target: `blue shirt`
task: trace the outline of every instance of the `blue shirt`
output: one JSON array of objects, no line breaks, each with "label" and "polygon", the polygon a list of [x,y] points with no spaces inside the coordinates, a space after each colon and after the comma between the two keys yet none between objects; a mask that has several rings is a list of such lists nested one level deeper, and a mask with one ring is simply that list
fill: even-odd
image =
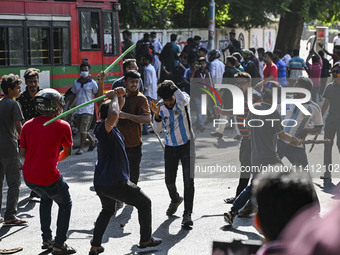
[{"label": "blue shirt", "polygon": [[281,86],[287,86],[287,79],[286,70],[286,66],[285,62],[281,59],[279,59],[276,64],[276,65],[278,69],[278,82],[279,82]]},{"label": "blue shirt", "polygon": [[94,133],[98,141],[98,147],[97,149],[98,159],[95,165],[94,185],[107,186],[114,186],[121,182],[126,182],[129,178],[130,173],[129,169],[129,165],[127,157],[125,150],[124,138],[115,126],[109,134],[105,128],[105,122],[103,121],[101,122],[97,122],[94,131]]}]

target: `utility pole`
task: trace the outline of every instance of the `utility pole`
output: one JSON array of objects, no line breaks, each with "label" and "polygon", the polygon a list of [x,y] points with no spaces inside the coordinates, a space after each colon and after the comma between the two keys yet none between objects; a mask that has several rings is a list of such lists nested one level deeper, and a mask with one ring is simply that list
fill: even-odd
[{"label": "utility pole", "polygon": [[209,41],[208,46],[208,50],[211,50],[215,48],[214,42],[215,32],[215,2],[214,0],[210,0],[209,7],[209,25],[208,27],[209,33],[208,37]]}]

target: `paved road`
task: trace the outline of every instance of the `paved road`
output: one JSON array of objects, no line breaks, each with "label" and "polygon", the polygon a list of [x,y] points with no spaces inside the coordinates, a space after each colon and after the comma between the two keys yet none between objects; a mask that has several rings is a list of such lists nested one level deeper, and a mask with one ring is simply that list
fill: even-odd
[{"label": "paved road", "polygon": [[[217,174],[197,173],[195,181],[196,192],[193,217],[194,225],[192,230],[181,229],[181,216],[183,209],[182,204],[175,216],[168,218],[165,212],[170,202],[164,182],[163,152],[153,133],[143,137],[144,141],[141,179],[139,185],[152,200],[153,220],[153,227],[154,235],[163,239],[164,243],[152,252],[147,254],[209,254],[211,250],[213,240],[222,241],[230,241],[234,239],[251,239],[260,240],[261,236],[252,225],[252,219],[236,219],[233,229],[226,225],[221,215],[231,207],[223,204],[223,199],[234,194],[238,179],[227,173]],[[101,209],[99,200],[93,191],[92,183],[96,151],[87,152],[80,156],[73,155],[58,166],[69,185],[73,203],[72,213],[69,232],[69,239],[67,243],[77,249],[79,255],[87,254],[89,249],[95,220]],[[29,189],[22,183],[19,202],[19,217],[26,218],[29,222],[29,227],[0,228],[0,248],[12,248],[18,246],[25,248],[20,254],[30,255],[41,254],[50,254],[40,249],[41,243],[39,219],[39,202],[28,201]],[[139,228],[136,210],[127,205],[123,210],[119,210],[116,216],[112,218],[103,239],[103,245],[106,250],[103,254],[138,254],[136,245],[139,240]],[[227,130],[223,139],[212,138],[208,133],[214,129],[208,125],[206,130],[199,134],[196,142],[197,148],[197,167],[211,164],[230,165],[238,165],[238,154],[239,142],[232,139],[235,134]],[[322,214],[325,214],[336,201],[332,198],[332,194],[323,191],[320,179],[313,179],[322,205]],[[323,146],[318,145],[308,157],[313,165],[322,162]],[[55,232],[57,206],[54,204],[52,227]],[[178,175],[179,192],[183,193],[181,171]],[[339,155],[334,151],[334,158],[339,162]]]}]

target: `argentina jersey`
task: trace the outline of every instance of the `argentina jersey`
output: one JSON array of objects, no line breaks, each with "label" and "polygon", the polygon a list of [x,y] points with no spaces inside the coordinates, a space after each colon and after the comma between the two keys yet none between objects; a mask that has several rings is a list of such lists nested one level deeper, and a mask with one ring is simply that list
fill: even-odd
[{"label": "argentina jersey", "polygon": [[[308,128],[309,125],[312,121],[314,126],[322,126],[323,124],[323,119],[321,113],[320,107],[315,103],[313,101],[309,101],[309,102],[303,104],[303,106],[312,114],[310,115],[306,115],[302,113],[300,109],[293,104],[289,105],[289,110],[288,108],[287,113],[284,119],[284,131],[289,134],[293,136],[297,137],[302,130],[306,128]],[[297,146],[299,147],[303,147],[302,144],[301,146]]]},{"label": "argentina jersey", "polygon": [[[153,123],[155,128],[155,132],[160,131],[161,127],[160,126],[161,124],[164,128],[165,134],[165,146],[178,146],[186,144],[191,138],[189,126],[188,122],[188,117],[191,120],[190,115],[190,111],[189,96],[185,92],[175,91],[176,102],[173,108],[169,110],[164,104],[162,99],[159,103],[160,109],[159,114],[163,121],[159,122],[154,121]],[[183,99],[185,99],[186,104],[180,104],[183,103]],[[185,106],[187,109],[189,116],[187,116]],[[184,97],[185,98],[179,98]]]}]

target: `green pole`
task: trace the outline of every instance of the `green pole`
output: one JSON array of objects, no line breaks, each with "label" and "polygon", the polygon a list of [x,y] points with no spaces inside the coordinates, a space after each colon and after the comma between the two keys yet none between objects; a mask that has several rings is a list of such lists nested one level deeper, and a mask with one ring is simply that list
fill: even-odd
[{"label": "green pole", "polygon": [[[105,95],[99,97],[84,103],[75,107],[48,121],[43,124],[43,126],[45,126],[53,122],[58,119],[62,118],[67,115],[77,110],[78,109],[83,107],[87,105],[101,100],[105,98],[107,96]],[[114,61],[111,65],[107,67],[104,71],[105,74],[115,65],[128,53],[137,46],[134,44],[131,46]]]},{"label": "green pole", "polygon": [[43,126],[45,126],[53,122],[58,119],[62,118],[67,115],[77,110],[78,109],[90,104],[101,100],[105,98],[106,96],[107,95],[103,95],[101,96],[89,101],[75,107],[67,111],[44,123]]},{"label": "green pole", "polygon": [[114,61],[111,65],[107,67],[104,71],[105,74],[116,64],[128,53],[137,46],[135,45],[137,44],[134,44],[131,46]]}]

